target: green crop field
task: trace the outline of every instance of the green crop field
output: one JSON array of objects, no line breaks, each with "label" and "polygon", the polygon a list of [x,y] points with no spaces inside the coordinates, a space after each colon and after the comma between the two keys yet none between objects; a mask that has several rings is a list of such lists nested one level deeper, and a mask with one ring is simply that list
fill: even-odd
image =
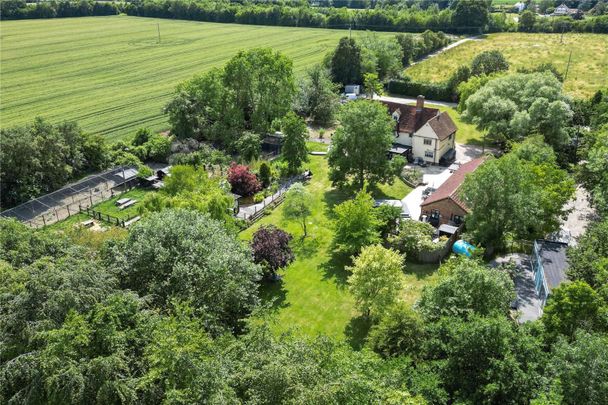
[{"label": "green crop field", "polygon": [[[132,135],[137,128],[146,126],[154,130],[166,129],[167,123],[162,110],[178,83],[208,69],[222,65],[239,50],[254,47],[270,47],[282,51],[294,60],[295,72],[301,72],[307,67],[321,61],[326,52],[334,47],[346,31],[334,30],[225,24],[118,16],[60,19],[9,21],[2,21],[0,45],[1,49],[0,115],[2,128],[29,122],[36,116],[42,116],[53,121],[75,120],[88,132],[102,134],[113,140]],[[161,42],[157,44],[157,23],[160,27]]]},{"label": "green crop field", "polygon": [[434,81],[438,82],[446,79],[459,65],[470,64],[475,55],[486,50],[500,50],[510,62],[512,71],[525,67],[532,67],[542,63],[552,62],[561,72],[566,72],[570,51],[572,51],[572,57],[568,74],[565,84],[565,90],[576,97],[590,97],[597,89],[608,87],[608,35],[567,33],[563,37],[563,44],[560,40],[560,34],[543,34],[501,33],[487,35],[485,39],[477,41],[470,41],[411,67],[406,70],[407,74],[417,79]]}]

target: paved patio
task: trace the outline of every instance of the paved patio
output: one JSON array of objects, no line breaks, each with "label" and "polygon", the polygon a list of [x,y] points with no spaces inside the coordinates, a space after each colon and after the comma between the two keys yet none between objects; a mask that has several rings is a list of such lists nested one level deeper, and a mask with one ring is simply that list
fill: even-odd
[{"label": "paved patio", "polygon": [[516,253],[497,258],[489,264],[493,267],[511,262],[516,265],[517,271],[514,280],[516,296],[515,307],[519,313],[518,322],[523,323],[536,320],[542,315],[542,303],[537,294],[535,288],[534,274],[533,273],[529,256],[525,254]]}]

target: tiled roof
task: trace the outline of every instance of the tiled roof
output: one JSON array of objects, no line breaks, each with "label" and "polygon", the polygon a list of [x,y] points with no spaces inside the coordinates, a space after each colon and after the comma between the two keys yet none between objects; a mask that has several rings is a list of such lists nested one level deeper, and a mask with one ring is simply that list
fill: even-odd
[{"label": "tiled roof", "polygon": [[480,164],[486,159],[482,157],[470,161],[460,166],[460,168],[455,172],[434,192],[424,201],[422,202],[421,206],[425,206],[444,199],[450,199],[460,206],[463,210],[468,211],[468,209],[464,203],[457,197],[457,191],[465,179],[466,175],[475,171]]},{"label": "tiled roof", "polygon": [[423,107],[419,113],[415,105],[409,105],[400,103],[396,103],[382,100],[381,102],[388,107],[390,114],[393,114],[396,110],[400,110],[400,115],[398,123],[398,132],[413,133],[419,130],[422,126],[439,113],[439,109]]},{"label": "tiled roof", "polygon": [[445,139],[452,134],[456,132],[457,128],[455,124],[447,112],[442,112],[429,120],[428,123],[435,133],[440,141]]}]

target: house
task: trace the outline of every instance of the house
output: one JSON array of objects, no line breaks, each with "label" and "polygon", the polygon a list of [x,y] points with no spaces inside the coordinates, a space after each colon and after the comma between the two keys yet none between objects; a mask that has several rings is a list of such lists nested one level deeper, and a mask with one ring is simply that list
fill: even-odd
[{"label": "house", "polygon": [[553,289],[567,279],[566,272],[568,265],[566,254],[567,244],[562,242],[541,239],[535,241],[531,258],[535,289],[542,307],[544,307],[548,297]]},{"label": "house", "polygon": [[467,174],[474,172],[483,162],[486,159],[482,157],[470,161],[462,165],[435,191],[421,203],[421,215],[426,217],[429,223],[437,227],[444,224],[458,226],[463,222],[465,215],[469,213],[469,209],[459,197],[458,192],[461,185],[464,181]]},{"label": "house", "polygon": [[449,114],[442,112],[435,108],[424,107],[424,96],[418,96],[416,106],[381,100],[387,107],[395,122],[395,137],[392,150],[406,150],[403,154],[411,160],[419,157],[431,164],[438,164],[443,156],[447,154],[453,159],[455,147],[455,140],[457,128]]},{"label": "house", "polygon": [[573,9],[569,8],[566,4],[562,3],[560,6],[556,7],[554,11],[551,15],[552,16],[571,16],[577,14],[579,10],[577,9]]}]

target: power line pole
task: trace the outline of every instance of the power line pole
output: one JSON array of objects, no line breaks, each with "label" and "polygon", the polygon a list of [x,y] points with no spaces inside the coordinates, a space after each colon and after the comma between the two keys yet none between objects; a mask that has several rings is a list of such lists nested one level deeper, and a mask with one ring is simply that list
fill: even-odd
[{"label": "power line pole", "polygon": [[572,54],[572,50],[570,50],[569,58],[568,61],[566,71],[564,75],[564,82],[567,78],[568,72],[569,72],[569,68],[571,61]]},{"label": "power line pole", "polygon": [[157,24],[157,28],[158,38],[158,42],[160,45],[161,41],[160,26],[158,22]]}]

